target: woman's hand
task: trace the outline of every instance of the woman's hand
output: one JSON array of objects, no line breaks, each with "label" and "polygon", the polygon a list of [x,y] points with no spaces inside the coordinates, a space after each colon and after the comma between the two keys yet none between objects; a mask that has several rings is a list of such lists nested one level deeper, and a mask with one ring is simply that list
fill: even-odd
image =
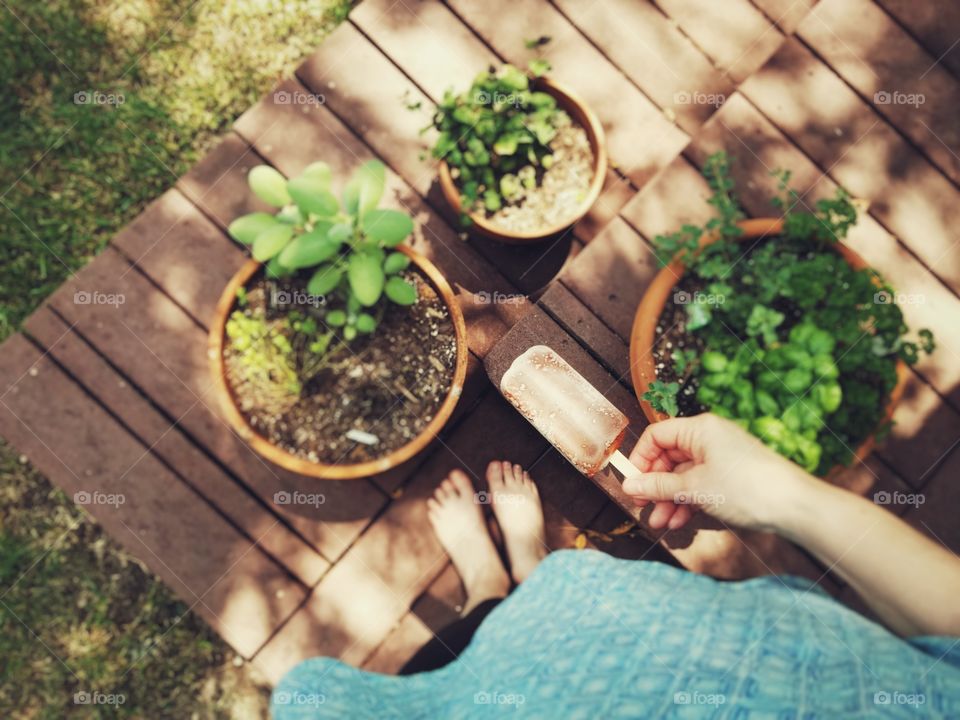
[{"label": "woman's hand", "polygon": [[695,510],[701,509],[724,522],[748,528],[774,530],[781,512],[798,489],[815,480],[799,467],[763,445],[759,440],[733,422],[709,413],[693,417],[671,419],[648,426],[630,455],[631,462],[643,473],[626,479],[622,488],[640,505],[657,504],[648,521],[652,528],[678,529],[687,523]]}]

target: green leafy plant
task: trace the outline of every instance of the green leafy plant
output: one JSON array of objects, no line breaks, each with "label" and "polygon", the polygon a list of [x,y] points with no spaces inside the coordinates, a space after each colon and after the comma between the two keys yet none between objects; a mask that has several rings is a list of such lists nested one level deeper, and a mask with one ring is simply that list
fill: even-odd
[{"label": "green leafy plant", "polygon": [[773,201],[783,212],[783,235],[775,241],[761,241],[749,247],[739,242],[741,212],[725,153],[710,156],[703,170],[713,192],[710,202],[718,214],[703,226],[686,225],[653,241],[661,265],[678,258],[686,268],[675,295],[684,306],[685,332],[695,337],[703,349],[696,358],[673,351],[671,369],[678,382],[654,381],[644,396],[655,408],[671,415],[709,411],[735,420],[782,454],[818,475],[851,459],[853,449],[880,426],[887,400],[897,381],[896,360],[915,363],[920,353],[934,351],[933,335],[921,329],[914,340],[908,339],[908,330],[891,288],[872,269],[854,270],[833,247],[856,222],[856,208],[843,190],[808,207],[789,186],[789,172],[777,172],[781,195]]},{"label": "green leafy plant", "polygon": [[[505,205],[518,202],[527,191],[537,186],[543,173],[553,162],[551,144],[559,129],[572,123],[567,113],[558,108],[554,97],[531,87],[531,76],[538,77],[549,70],[549,62],[540,58],[531,61],[528,74],[509,64],[478,74],[468,91],[458,95],[448,90],[437,107],[431,126],[440,132],[432,149],[433,157],[446,161],[459,190],[465,214],[481,208],[493,214]],[[549,38],[538,38],[533,46],[548,42]]]},{"label": "green leafy plant", "polygon": [[410,305],[417,301],[417,289],[399,275],[410,263],[409,256],[395,250],[413,231],[413,219],[401,211],[377,208],[385,188],[385,166],[377,160],[360,166],[346,185],[339,201],[331,190],[331,170],[325,162],[312,163],[296,178],[288,179],[268,165],[251,169],[248,179],[251,189],[264,202],[278,208],[275,214],[256,212],[238,218],[229,225],[230,236],[251,247],[253,258],[266,263],[267,278],[279,279],[297,274],[310,275],[305,285],[307,293],[325,299],[319,319],[326,327],[318,336],[316,318],[290,317],[296,331],[317,336],[310,344],[312,351],[322,354],[330,347],[331,328],[347,341],[374,332],[382,316],[385,300],[400,305]]}]

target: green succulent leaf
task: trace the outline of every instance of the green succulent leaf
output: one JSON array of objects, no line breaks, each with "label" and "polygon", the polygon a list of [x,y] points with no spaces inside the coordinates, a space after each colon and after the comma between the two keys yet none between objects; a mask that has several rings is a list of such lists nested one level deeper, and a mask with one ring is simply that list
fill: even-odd
[{"label": "green succulent leaf", "polygon": [[300,209],[294,204],[290,204],[280,210],[275,217],[279,222],[294,226],[303,224],[305,219]]},{"label": "green succulent leaf", "polygon": [[285,224],[279,224],[259,234],[253,244],[253,249],[252,254],[255,259],[261,262],[267,261],[282,251],[289,242],[293,234],[293,228]]},{"label": "green succulent leaf", "polygon": [[353,227],[347,223],[336,223],[329,229],[328,236],[329,238],[338,242],[343,243],[348,241],[353,237],[354,231]]},{"label": "green succulent leaf", "polygon": [[372,333],[376,329],[377,323],[376,319],[368,313],[362,313],[357,316],[355,327],[360,332],[366,334]]},{"label": "green succulent leaf", "polygon": [[413,232],[413,221],[410,216],[400,211],[385,209],[369,210],[362,218],[361,227],[365,235],[388,247],[394,247],[399,244]]},{"label": "green succulent leaf", "polygon": [[305,168],[300,177],[303,178],[309,178],[322,184],[325,189],[329,189],[332,181],[332,172],[330,167],[326,162],[319,161],[310,164]]},{"label": "green succulent leaf", "polygon": [[338,286],[343,276],[343,271],[339,267],[329,264],[321,266],[313,275],[307,285],[307,289],[310,294],[319,296],[324,295],[330,292]]},{"label": "green succulent leaf", "polygon": [[375,304],[380,298],[384,289],[385,276],[381,265],[381,261],[375,254],[360,252],[352,255],[349,261],[347,275],[353,294],[363,306],[369,307]]},{"label": "green succulent leaf", "polygon": [[279,208],[293,202],[287,190],[287,180],[280,172],[269,166],[261,165],[253,168],[248,175],[248,183],[253,192],[266,203]]},{"label": "green succulent leaf", "polygon": [[348,326],[344,328],[343,333],[344,338],[349,342],[356,338],[358,332],[356,326]]},{"label": "green succulent leaf", "polygon": [[287,185],[287,191],[301,211],[323,217],[331,216],[337,213],[339,209],[339,205],[335,196],[327,190],[327,186],[322,181],[309,177],[300,177],[289,181]]},{"label": "green succulent leaf", "polygon": [[279,261],[279,255],[276,255],[267,262],[266,269],[266,274],[268,278],[276,279],[289,276],[293,271],[281,265]]},{"label": "green succulent leaf", "polygon": [[400,252],[393,252],[387,256],[383,264],[384,272],[391,275],[406,269],[410,263],[410,258],[406,255]]},{"label": "green succulent leaf", "polygon": [[376,207],[382,196],[385,186],[385,167],[381,161],[373,160],[365,163],[356,170],[344,189],[343,203],[346,210],[350,215],[360,216]]},{"label": "green succulent leaf", "polygon": [[345,311],[338,309],[334,309],[325,314],[325,322],[332,327],[342,327],[346,324],[347,318]]},{"label": "green succulent leaf", "polygon": [[272,215],[262,212],[255,212],[240,217],[234,220],[228,227],[228,233],[236,240],[247,245],[251,245],[260,233],[275,226],[277,222],[276,218]]},{"label": "green succulent leaf", "polygon": [[341,243],[329,238],[328,227],[319,226],[310,232],[296,238],[285,247],[278,257],[281,264],[289,269],[298,269],[311,267],[328,260],[335,256],[341,247]]},{"label": "green succulent leaf", "polygon": [[417,300],[417,290],[412,284],[397,276],[391,276],[387,282],[384,291],[388,298],[396,304],[406,306],[414,304]]}]

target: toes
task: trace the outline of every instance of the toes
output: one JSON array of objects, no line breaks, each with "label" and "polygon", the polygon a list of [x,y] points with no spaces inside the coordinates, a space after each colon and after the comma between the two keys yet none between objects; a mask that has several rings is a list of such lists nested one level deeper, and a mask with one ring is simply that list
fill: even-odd
[{"label": "toes", "polygon": [[455,494],[462,496],[471,495],[473,492],[473,485],[469,477],[462,470],[453,470],[450,474],[447,481],[452,487]]},{"label": "toes", "polygon": [[435,499],[431,497],[427,499],[426,503],[429,517],[436,513],[439,512],[441,507],[439,502]]},{"label": "toes", "polygon": [[503,485],[503,463],[496,461],[492,461],[488,466],[486,476],[491,490],[492,490]]},{"label": "toes", "polygon": [[512,463],[506,461],[502,461],[502,472],[504,480],[504,485],[508,485],[511,484],[515,481],[513,467]]}]

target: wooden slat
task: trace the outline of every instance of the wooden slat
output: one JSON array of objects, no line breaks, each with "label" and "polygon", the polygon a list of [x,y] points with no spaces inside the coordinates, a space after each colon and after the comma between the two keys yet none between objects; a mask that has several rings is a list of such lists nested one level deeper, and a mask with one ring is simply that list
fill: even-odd
[{"label": "wooden slat", "polygon": [[922,496],[922,504],[906,507],[904,518],[922,532],[942,544],[955,553],[960,553],[960,526],[956,521],[957,509],[960,504],[960,485],[956,482],[960,471],[960,453],[955,446],[944,463],[924,489]]},{"label": "wooden slat", "polygon": [[396,675],[414,654],[433,637],[432,633],[413,612],[408,612],[391,631],[380,645],[362,664],[362,668],[367,671],[385,674]]},{"label": "wooden slat", "polygon": [[151,403],[114,372],[106,362],[47,307],[43,307],[26,320],[25,329],[63,367],[69,368],[70,373],[145,446],[211,504],[222,512],[250,537],[259,541],[261,547],[307,586],[314,586],[330,564],[278,519],[268,507],[254,499],[199,448],[190,442],[176,426],[162,416]]},{"label": "wooden slat", "polygon": [[771,55],[784,37],[764,14],[747,0],[726,0],[722,3],[705,3],[698,0],[653,0],[713,62],[722,71],[738,83],[747,77]]},{"label": "wooden slat", "polygon": [[639,188],[661,167],[668,163],[683,147],[689,138],[677,127],[554,8],[544,0],[496,0],[479,4],[465,0],[453,0],[449,4],[499,55],[515,64],[524,65],[534,54],[524,46],[527,39],[547,35],[553,40],[543,48],[543,55],[554,66],[550,75],[571,87],[589,103],[604,125],[612,162]]},{"label": "wooden slat", "polygon": [[677,124],[685,131],[692,134],[717,108],[734,89],[734,83],[714,67],[708,58],[659,10],[649,2],[633,0],[611,0],[590,4],[572,0],[557,0],[556,4],[571,22],[583,33],[660,108],[676,119]]},{"label": "wooden slat", "polygon": [[[325,503],[316,507],[275,506],[275,510],[328,559],[333,560],[345,550],[387,499],[366,480],[334,482],[302,477],[269,464],[242,442],[222,419],[215,399],[206,351],[206,334],[183,311],[127,264],[113,249],[109,248],[52,296],[50,303],[80,335],[111,361],[123,375],[162,408],[194,441],[208,449],[270,507],[275,494],[282,490],[325,495]],[[80,291],[122,295],[127,301],[118,307],[102,304],[75,305],[74,293]]]},{"label": "wooden slat", "polygon": [[956,292],[960,292],[960,250],[953,221],[953,212],[960,195],[956,187],[837,76],[797,40],[788,40],[767,65],[743,84],[741,92],[800,147],[835,179],[853,194],[870,202],[870,213],[902,241],[937,275]]},{"label": "wooden slat", "polygon": [[458,428],[442,450],[435,453],[406,488],[402,497],[391,505],[320,582],[305,604],[258,654],[258,666],[274,681],[299,660],[319,654],[336,657],[350,664],[361,663],[383,640],[395,625],[408,611],[411,604],[446,566],[448,559],[428,524],[425,501],[452,468],[464,468],[479,489],[489,460],[500,457],[528,466],[546,447],[539,435],[496,394],[488,395]]},{"label": "wooden slat", "polygon": [[78,502],[86,492],[90,497],[123,496],[122,504],[83,503],[85,508],[125,549],[148,566],[242,655],[249,658],[298,606],[306,591],[257,548],[122,428],[105,411],[22,336],[11,337],[0,352],[0,391],[0,433],[29,458],[35,467]]},{"label": "wooden slat", "polygon": [[112,240],[112,245],[203,326],[208,327],[223,289],[247,258],[239,246],[232,241],[177,189],[172,189],[153,202]]},{"label": "wooden slat", "polygon": [[[939,168],[956,182],[960,183],[960,128],[955,121],[955,111],[960,102],[960,81],[945,69],[879,7],[870,0],[822,0],[797,30],[799,36],[817,52],[847,82],[872,103],[874,108],[914,142]],[[912,95],[923,96],[910,101]]]},{"label": "wooden slat", "polygon": [[784,34],[793,33],[797,27],[819,0],[752,0],[753,4],[759,8]]},{"label": "wooden slat", "polygon": [[932,57],[937,58],[939,63],[953,72],[956,77],[960,77],[960,12],[960,6],[952,0],[927,0],[920,2],[913,0],[877,0],[880,5],[920,41]]}]

